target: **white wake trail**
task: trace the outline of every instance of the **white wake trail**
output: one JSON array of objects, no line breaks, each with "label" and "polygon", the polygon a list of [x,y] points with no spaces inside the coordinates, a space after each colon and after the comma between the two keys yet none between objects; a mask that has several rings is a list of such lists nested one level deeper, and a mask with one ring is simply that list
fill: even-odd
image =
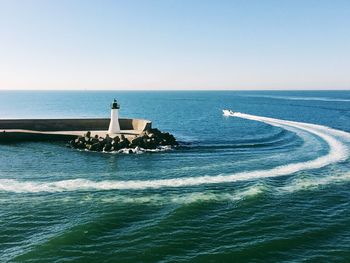
[{"label": "white wake trail", "polygon": [[25,182],[9,179],[0,179],[0,191],[17,192],[55,192],[66,191],[89,190],[111,190],[156,188],[175,187],[185,187],[206,184],[214,184],[234,182],[288,175],[304,170],[316,169],[347,159],[349,155],[347,147],[342,142],[337,139],[338,136],[346,140],[350,140],[350,135],[349,133],[333,129],[325,126],[299,122],[289,121],[252,115],[240,113],[232,113],[230,116],[263,122],[275,126],[282,127],[286,129],[299,129],[308,132],[317,136],[324,140],[329,146],[329,152],[325,155],[310,161],[282,165],[271,169],[242,172],[228,175],[206,176],[179,178],[151,180],[134,180],[122,181],[106,180],[101,182],[82,179],[66,180],[54,182]]},{"label": "white wake trail", "polygon": [[350,99],[331,98],[325,97],[303,97],[287,96],[283,96],[265,95],[245,95],[244,97],[264,98],[268,98],[285,100],[289,100],[306,101],[313,101],[332,102],[350,102]]}]

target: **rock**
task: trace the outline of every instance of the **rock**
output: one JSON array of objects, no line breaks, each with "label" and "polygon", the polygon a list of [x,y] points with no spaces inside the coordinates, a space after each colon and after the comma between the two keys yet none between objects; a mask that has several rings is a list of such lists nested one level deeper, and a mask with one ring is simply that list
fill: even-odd
[{"label": "rock", "polygon": [[132,138],[130,145],[130,147],[134,148],[138,146],[142,146],[141,145],[143,142],[143,137],[137,137],[133,139]]},{"label": "rock", "polygon": [[69,146],[73,148],[77,148],[78,146],[76,140],[77,142],[76,138],[75,140],[71,140],[69,143]]},{"label": "rock", "polygon": [[90,148],[92,144],[88,143],[86,144],[85,145],[85,149],[89,149]]},{"label": "rock", "polygon": [[83,136],[86,137],[90,138],[91,136],[91,132],[90,131],[86,131],[88,132]]},{"label": "rock", "polygon": [[154,140],[153,140],[149,138],[148,139],[144,139],[143,144],[143,148],[148,149],[154,149],[158,146],[157,145]]},{"label": "rock", "polygon": [[159,144],[161,140],[159,137],[152,137],[151,140],[154,144],[159,145]]},{"label": "rock", "polygon": [[81,141],[78,142],[76,147],[79,149],[84,149],[85,148],[85,144]]},{"label": "rock", "polygon": [[88,145],[90,146],[86,149],[93,151],[100,151],[104,148],[102,148],[100,143],[98,142],[99,143],[95,143],[91,145]]},{"label": "rock", "polygon": [[113,139],[107,134],[106,135],[105,139],[106,143],[111,143]]},{"label": "rock", "polygon": [[109,143],[108,143],[103,147],[103,151],[109,152],[110,150],[111,152],[112,145]]},{"label": "rock", "polygon": [[130,142],[126,139],[122,140],[118,143],[118,148],[120,149],[124,148],[128,148],[130,144]]},{"label": "rock", "polygon": [[98,143],[99,142],[98,135],[97,137],[95,136],[94,138],[90,138],[90,143],[94,144],[92,143]]},{"label": "rock", "polygon": [[147,131],[149,133],[154,133],[156,135],[163,133],[159,130],[160,129],[154,128]]},{"label": "rock", "polygon": [[77,138],[75,139],[70,141],[70,143],[69,143],[71,147],[76,148],[78,147],[79,139]]},{"label": "rock", "polygon": [[162,144],[165,145],[172,145],[170,146],[178,145],[178,143],[176,141],[175,137],[169,133],[165,132],[167,133],[162,133],[161,136]]},{"label": "rock", "polygon": [[97,136],[91,137],[91,132],[87,132],[84,136],[81,136],[69,142],[69,146],[74,148],[83,149],[87,149],[93,151],[115,151],[131,147],[137,149],[141,148],[148,149],[155,149],[159,146],[166,146],[164,145],[174,146],[178,145],[178,143],[173,135],[167,132],[162,133],[159,129],[150,129],[139,134],[141,135],[135,136],[130,142],[122,133],[122,135],[111,138],[107,133],[105,138]]}]

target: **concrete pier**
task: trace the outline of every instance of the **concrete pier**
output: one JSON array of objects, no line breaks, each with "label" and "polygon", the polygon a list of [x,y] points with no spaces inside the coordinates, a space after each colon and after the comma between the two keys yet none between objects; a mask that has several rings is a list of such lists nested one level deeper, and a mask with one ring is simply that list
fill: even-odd
[{"label": "concrete pier", "polygon": [[[84,134],[88,131],[91,131],[92,136],[96,135],[105,136],[108,132],[110,122],[110,118],[87,118],[85,119],[4,119],[0,120],[0,141],[4,142],[9,141],[14,141],[27,140],[31,141],[60,140],[64,140],[71,139]],[[120,133],[113,136],[124,134],[128,138],[132,138],[140,134],[144,131],[152,128],[152,124],[151,121],[140,119],[119,119],[120,129]]]}]

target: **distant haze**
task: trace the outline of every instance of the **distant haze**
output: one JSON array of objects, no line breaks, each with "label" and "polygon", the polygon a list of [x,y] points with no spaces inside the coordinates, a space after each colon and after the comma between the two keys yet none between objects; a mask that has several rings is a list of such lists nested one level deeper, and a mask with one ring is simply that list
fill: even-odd
[{"label": "distant haze", "polygon": [[298,0],[282,1],[186,0],[93,1],[65,0],[50,1],[44,0],[0,0],[0,90],[29,89],[46,89],[50,90],[65,89],[109,90],[114,89],[132,90],[149,89],[155,90],[172,89],[350,89],[350,1]]}]

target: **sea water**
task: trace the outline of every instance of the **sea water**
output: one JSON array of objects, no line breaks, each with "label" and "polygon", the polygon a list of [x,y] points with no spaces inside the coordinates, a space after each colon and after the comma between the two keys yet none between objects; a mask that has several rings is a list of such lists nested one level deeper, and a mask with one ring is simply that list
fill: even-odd
[{"label": "sea water", "polygon": [[[109,117],[111,101],[116,98],[121,105],[120,113],[121,117],[152,119],[153,126],[173,134],[182,145],[177,149],[139,154],[113,154],[79,151],[65,147],[65,142],[16,142],[0,144],[0,262],[237,262],[350,262],[350,165],[349,158],[350,136],[350,91],[207,91],[164,91],[160,92],[92,91],[49,92],[35,91],[1,91],[0,96],[0,118],[56,118]],[[222,109],[230,109],[235,112],[232,116],[223,116]]]}]

